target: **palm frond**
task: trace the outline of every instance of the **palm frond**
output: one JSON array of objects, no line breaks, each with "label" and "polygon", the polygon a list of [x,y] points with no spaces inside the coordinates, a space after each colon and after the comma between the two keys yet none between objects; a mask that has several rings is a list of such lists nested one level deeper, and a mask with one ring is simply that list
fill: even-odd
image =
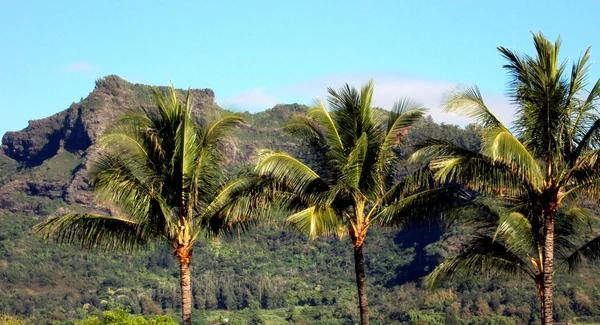
[{"label": "palm frond", "polygon": [[368,141],[367,134],[363,133],[358,140],[355,147],[351,150],[348,156],[346,165],[342,171],[343,179],[344,183],[354,189],[358,190],[361,180],[363,180],[363,175],[364,165],[367,159],[368,147]]},{"label": "palm frond", "polygon": [[299,196],[287,191],[275,179],[254,175],[250,175],[232,181],[223,187],[210,204],[204,210],[199,212],[197,219],[197,230],[193,237],[194,241],[202,232],[209,237],[214,237],[223,234],[229,234],[247,230],[249,226],[261,221],[271,221],[276,216],[296,210],[305,204]]},{"label": "palm frond", "polygon": [[324,134],[327,139],[328,144],[336,153],[341,154],[345,149],[336,124],[327,110],[322,100],[317,99],[317,106],[311,109],[307,114],[307,115],[323,127],[322,129]]},{"label": "palm frond", "polygon": [[377,205],[377,212],[370,221],[375,222],[387,226],[403,227],[412,223],[435,222],[436,218],[449,223],[448,216],[453,216],[452,210],[461,206],[471,199],[470,195],[458,186],[446,186],[416,191],[406,195],[397,197],[391,200],[391,197],[386,197],[388,202],[383,203]]},{"label": "palm frond", "polygon": [[527,179],[520,176],[509,166],[500,161],[495,161],[489,157],[442,140],[430,139],[423,142],[409,158],[410,162],[428,162],[431,169],[435,172],[435,176],[438,181],[442,183],[451,183],[456,182],[464,185],[475,191],[484,193],[497,194],[512,196],[519,196],[528,188],[535,188],[533,184],[529,184]]},{"label": "palm frond", "polygon": [[121,218],[90,214],[68,214],[70,215],[52,217],[38,224],[34,227],[34,231],[39,235],[46,240],[51,240],[61,244],[79,245],[85,248],[101,248],[106,250],[115,249],[121,249],[130,250],[146,244],[147,240],[153,238],[143,237],[139,230],[139,224],[129,220]]},{"label": "palm frond", "polygon": [[510,252],[502,245],[491,238],[486,236],[475,237],[469,244],[469,248],[461,254],[457,256],[449,258],[437,267],[428,275],[424,279],[424,283],[427,288],[431,290],[437,287],[440,283],[458,276],[479,276],[484,275],[499,276],[516,275],[522,272],[533,278],[535,275],[528,268],[528,263],[524,261],[518,256]]},{"label": "palm frond", "polygon": [[357,134],[368,132],[370,128],[374,126],[373,113],[371,105],[374,89],[374,79],[370,79],[366,84],[361,87],[360,96],[360,119],[362,126],[362,132]]},{"label": "palm frond", "polygon": [[344,151],[344,157],[354,147],[357,140],[364,132],[368,132],[369,125],[363,125],[364,121],[364,116],[360,93],[357,89],[346,84],[337,90],[329,87],[327,90],[329,94],[328,101],[330,107],[335,115],[335,123]]},{"label": "palm frond", "polygon": [[381,173],[386,174],[394,156],[391,149],[395,146],[399,144],[409,128],[422,119],[427,109],[413,99],[406,97],[396,102],[392,110],[389,114],[386,132],[380,146],[378,154],[379,169]]},{"label": "palm frond", "polygon": [[592,261],[596,261],[600,259],[600,235],[591,240],[586,243],[580,247],[573,251],[571,255],[566,257],[563,262],[559,267],[563,264],[567,267],[569,272],[572,272],[579,268],[583,263],[585,259]]},{"label": "palm frond", "polygon": [[256,167],[256,171],[261,175],[267,175],[273,177],[289,186],[295,193],[308,193],[313,190],[327,188],[327,186],[315,171],[298,160],[282,152],[276,152],[264,150]]},{"label": "palm frond", "polygon": [[477,123],[481,123],[484,128],[505,128],[501,122],[488,108],[485,104],[477,86],[459,85],[447,94],[444,100],[444,111],[459,114],[468,118],[474,119]]},{"label": "palm frond", "polygon": [[326,145],[328,140],[320,129],[319,126],[315,120],[307,116],[299,116],[284,126],[284,130],[299,138],[303,140],[309,144],[317,143],[322,145]]},{"label": "palm frond", "polygon": [[519,256],[528,256],[535,257],[541,260],[540,256],[541,252],[535,237],[531,230],[532,226],[528,219],[522,214],[518,212],[512,212],[501,215],[498,221],[498,226],[494,235],[494,241],[501,240],[505,242],[505,246],[507,250],[514,253]]},{"label": "palm frond", "polygon": [[309,236],[309,238],[314,239],[320,236],[327,235],[336,235],[340,233],[340,229],[344,226],[340,219],[339,215],[332,209],[327,207],[323,208],[318,208],[313,206],[291,215],[287,219],[291,226],[295,228],[300,232]]},{"label": "palm frond", "polygon": [[600,133],[600,119],[597,119],[590,128],[586,132],[578,143],[573,153],[569,158],[568,167],[571,168],[575,168],[585,160],[581,158],[590,151],[597,149],[599,143]]},{"label": "palm frond", "polygon": [[523,179],[528,181],[533,187],[539,191],[544,185],[544,179],[542,171],[538,162],[535,158],[519,140],[508,130],[504,128],[489,128],[484,131],[484,140],[482,144],[482,153],[490,157],[495,161],[500,161],[510,167]]},{"label": "palm frond", "polygon": [[569,85],[563,75],[565,68],[565,63],[559,62],[558,55],[560,47],[560,39],[553,43],[546,39],[542,33],[533,34],[536,51],[536,57],[522,56],[504,48],[499,48],[502,54],[510,62],[504,66],[511,74],[510,93],[514,101],[519,104],[517,108],[517,118],[515,122],[515,126],[520,138],[524,139],[524,143],[535,156],[544,158],[548,161],[557,161],[561,159],[558,148],[562,145],[559,136],[565,133],[564,122],[570,114],[570,108],[567,102]]}]

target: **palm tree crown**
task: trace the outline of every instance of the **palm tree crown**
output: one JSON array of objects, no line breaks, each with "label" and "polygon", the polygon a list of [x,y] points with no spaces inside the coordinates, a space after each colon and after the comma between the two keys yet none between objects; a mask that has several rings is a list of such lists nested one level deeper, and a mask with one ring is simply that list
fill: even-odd
[{"label": "palm tree crown", "polygon": [[226,186],[222,163],[225,157],[222,150],[224,137],[228,130],[242,122],[240,117],[233,115],[223,117],[202,127],[197,127],[193,117],[189,91],[184,104],[177,98],[177,93],[172,86],[166,97],[157,88],[153,88],[157,109],[144,109],[139,113],[126,116],[111,126],[100,140],[100,153],[92,163],[91,176],[94,189],[99,201],[111,207],[115,216],[107,216],[87,214],[75,214],[50,218],[35,227],[45,238],[68,244],[80,244],[85,247],[128,249],[144,244],[152,240],[163,240],[172,246],[180,262],[184,324],[191,324],[191,292],[189,266],[191,262],[194,242],[201,236],[213,236],[230,229],[233,223],[240,221],[230,208],[235,202],[235,190],[239,190],[243,181],[238,181]]},{"label": "palm tree crown", "polygon": [[[502,198],[500,204],[509,206],[499,215],[495,212],[491,214],[497,223],[496,236],[505,240],[492,241],[496,246],[506,244],[505,252],[518,253],[518,257],[529,256],[526,264],[535,268],[534,276],[542,297],[542,318],[544,324],[552,324],[552,293],[555,252],[569,261],[579,260],[562,256],[565,248],[578,256],[597,257],[592,247],[599,244],[597,239],[577,250],[567,241],[561,228],[578,223],[573,214],[577,200],[584,196],[595,200],[599,199],[600,171],[598,162],[600,121],[597,112],[597,101],[600,94],[600,79],[587,94],[589,48],[567,74],[566,63],[559,62],[560,39],[553,44],[540,33],[533,36],[537,56],[522,55],[503,47],[497,48],[508,62],[505,66],[511,77],[509,93],[517,108],[514,126],[512,131],[493,115],[484,102],[477,87],[460,86],[450,93],[445,104],[446,111],[459,113],[477,120],[484,127],[482,150],[476,153],[439,140],[429,140],[414,154],[413,159],[430,162],[438,180],[446,182],[457,182],[483,194]],[[507,255],[504,261],[498,255],[494,261],[514,266],[514,262]],[[510,233],[518,230],[520,238],[516,240]],[[525,243],[530,246],[527,254],[523,251]],[[451,261],[441,267],[450,270]]]},{"label": "palm tree crown", "polygon": [[[387,114],[372,107],[373,85],[372,81],[363,86],[359,91],[347,84],[338,90],[329,88],[328,102],[331,109],[331,114],[319,99],[316,107],[286,126],[287,130],[306,141],[316,156],[315,166],[309,166],[283,152],[265,151],[256,168],[260,175],[274,178],[287,189],[286,194],[278,197],[301,210],[286,218],[291,224],[312,238],[322,235],[348,235],[353,243],[361,317],[361,324],[368,324],[368,308],[365,288],[366,281],[362,248],[369,228],[374,224],[402,225],[410,220],[427,218],[426,207],[431,210],[440,209],[453,201],[448,199],[453,194],[449,188],[430,189],[427,185],[419,187],[417,180],[428,179],[426,172],[417,173],[399,183],[389,178],[389,172],[395,158],[392,149],[399,144],[403,136],[414,123],[422,118],[425,108],[408,98],[396,103],[393,110]],[[439,205],[426,205],[434,198],[440,199]]]}]

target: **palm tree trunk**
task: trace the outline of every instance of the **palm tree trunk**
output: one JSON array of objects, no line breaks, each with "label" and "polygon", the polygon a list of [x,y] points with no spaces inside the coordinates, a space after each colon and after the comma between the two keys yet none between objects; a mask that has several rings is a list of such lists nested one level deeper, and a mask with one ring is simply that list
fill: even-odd
[{"label": "palm tree trunk", "polygon": [[545,314],[545,309],[544,298],[542,294],[540,301],[540,310],[542,322],[546,321],[545,320],[544,316]]},{"label": "palm tree trunk", "polygon": [[369,325],[368,306],[368,301],[366,291],[366,277],[364,267],[363,245],[361,242],[358,246],[354,245],[354,252],[355,266],[357,289],[358,289],[359,303],[361,325]]},{"label": "palm tree trunk", "polygon": [[183,325],[192,325],[192,321],[191,317],[192,311],[192,301],[191,278],[191,273],[190,269],[191,261],[191,251],[187,247],[183,247],[177,250],[177,255],[179,260],[180,270],[180,280],[182,303],[182,309]]},{"label": "palm tree trunk", "polygon": [[554,257],[554,212],[546,212],[544,215],[544,239],[543,262],[543,282],[542,305],[542,325],[553,325],[553,275],[554,269],[553,265]]},{"label": "palm tree trunk", "polygon": [[541,273],[535,280],[536,286],[540,299],[540,319],[544,320],[544,303],[543,284],[543,277]]}]

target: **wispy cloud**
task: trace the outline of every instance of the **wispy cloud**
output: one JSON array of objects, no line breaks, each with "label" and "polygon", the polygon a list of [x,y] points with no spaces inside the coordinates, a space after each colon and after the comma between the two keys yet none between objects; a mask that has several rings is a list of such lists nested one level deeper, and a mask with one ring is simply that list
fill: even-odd
[{"label": "wispy cloud", "polygon": [[216,99],[219,105],[225,108],[233,110],[247,110],[254,111],[263,110],[271,107],[281,102],[274,96],[268,93],[265,88],[255,88],[224,99]]},{"label": "wispy cloud", "polygon": [[[407,96],[415,99],[430,109],[429,113],[435,121],[440,122],[464,125],[471,122],[462,117],[452,114],[442,112],[441,104],[446,93],[457,85],[447,81],[426,79],[397,73],[375,73],[373,74],[357,74],[326,76],[304,82],[300,82],[273,89],[258,88],[236,95],[224,100],[218,100],[219,104],[229,103],[234,109],[256,111],[269,108],[278,103],[287,103],[296,102],[312,105],[316,97],[327,98],[327,87],[338,88],[346,82],[356,87],[360,87],[372,77],[375,82],[375,90],[372,104],[389,110],[397,100]],[[489,107],[503,122],[508,124],[512,119],[514,108],[503,94],[491,93],[482,90],[484,99]]]},{"label": "wispy cloud", "polygon": [[95,70],[95,67],[89,63],[85,61],[79,61],[68,65],[64,67],[63,68],[62,70],[66,72],[89,72]]}]

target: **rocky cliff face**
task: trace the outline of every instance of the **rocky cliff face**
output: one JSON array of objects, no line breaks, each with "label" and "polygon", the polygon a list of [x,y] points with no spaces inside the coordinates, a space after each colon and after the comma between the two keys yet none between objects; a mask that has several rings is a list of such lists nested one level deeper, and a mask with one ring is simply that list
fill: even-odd
[{"label": "rocky cliff face", "polygon": [[[22,199],[15,198],[17,193],[29,196],[46,197],[50,199],[63,198],[67,203],[94,207],[93,196],[90,190],[87,174],[89,161],[97,154],[96,141],[108,124],[129,111],[144,106],[151,106],[153,97],[150,86],[130,83],[114,75],[97,80],[94,90],[84,100],[73,104],[67,109],[44,119],[30,121],[28,127],[21,131],[6,133],[2,139],[2,161],[8,161],[10,166],[20,166],[21,173],[15,170],[14,174],[4,178],[0,188],[0,207],[15,211],[32,208]],[[215,113],[221,109],[215,104],[213,91],[209,89],[193,89],[191,95],[198,118]],[[10,164],[13,159],[16,163]]]},{"label": "rocky cliff face", "polygon": [[[130,83],[116,76],[112,75],[98,80],[95,88],[88,97],[78,103],[73,103],[68,109],[44,119],[29,121],[28,127],[21,131],[13,132],[7,132],[2,139],[2,149],[7,156],[29,167],[38,166],[48,159],[56,155],[59,150],[82,153],[90,147],[100,135],[107,123],[119,117],[129,110],[142,106],[152,106],[152,95],[150,86]],[[196,113],[200,115],[205,111],[219,109],[214,102],[214,92],[209,89],[195,89],[191,91]]]},{"label": "rocky cliff face", "polygon": [[[130,83],[116,76],[112,75],[98,80],[94,89],[86,98],[77,103],[71,104],[69,108],[44,119],[30,121],[28,127],[23,130],[15,132],[7,132],[2,139],[2,146],[0,152],[0,212],[5,211],[43,215],[54,212],[57,202],[67,203],[72,209],[89,212],[100,209],[94,200],[88,176],[88,166],[98,152],[96,143],[106,126],[123,115],[142,106],[153,107],[154,97],[150,86]],[[306,112],[307,107],[296,104],[290,105],[278,105],[271,109],[257,114],[241,113],[248,123],[238,128],[228,143],[226,150],[229,164],[237,167],[252,162],[259,148],[267,148],[286,151],[302,157],[303,153],[298,151],[295,140],[281,130],[281,126],[296,114]],[[213,118],[225,111],[216,105],[213,91],[209,89],[190,89],[195,116],[199,122]],[[166,92],[166,87],[158,87]],[[182,100],[185,94],[181,91]]]}]

